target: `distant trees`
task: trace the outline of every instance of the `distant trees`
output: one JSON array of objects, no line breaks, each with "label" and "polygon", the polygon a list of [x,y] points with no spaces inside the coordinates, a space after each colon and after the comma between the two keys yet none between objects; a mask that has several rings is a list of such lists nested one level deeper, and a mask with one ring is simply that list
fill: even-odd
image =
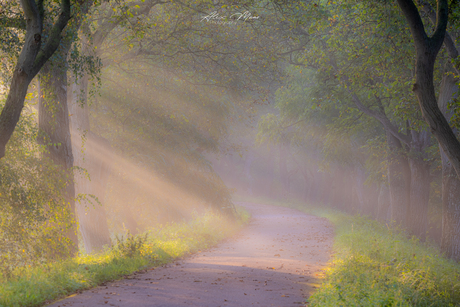
[{"label": "distant trees", "polygon": [[[274,129],[285,131],[294,129],[297,139],[303,134],[306,142],[315,134],[319,137],[314,126],[321,127],[323,139],[320,151],[324,161],[338,174],[343,171],[346,164],[347,145],[342,143],[345,138],[362,149],[350,156],[353,164],[357,166],[356,171],[348,171],[350,177],[357,179],[361,171],[367,172],[368,181],[381,182],[379,190],[386,194],[384,185],[388,185],[391,208],[391,220],[406,228],[410,234],[424,239],[429,225],[429,207],[437,207],[433,202],[433,178],[439,181],[441,160],[428,129],[432,130],[440,145],[443,169],[443,197],[442,248],[450,258],[458,259],[459,235],[454,233],[460,219],[458,201],[454,201],[459,190],[456,186],[457,179],[452,178],[456,162],[449,162],[445,149],[460,154],[457,148],[458,141],[454,132],[442,113],[453,119],[457,113],[454,99],[458,87],[452,73],[457,74],[455,55],[459,55],[451,41],[456,39],[453,32],[444,40],[447,23],[447,1],[441,1],[438,5],[438,19],[430,38],[426,33],[424,24],[413,1],[398,1],[411,26],[406,28],[404,18],[395,4],[358,1],[351,0],[310,6],[305,19],[294,18],[291,22],[294,34],[292,41],[297,43],[302,51],[290,54],[289,61],[300,69],[291,71],[284,88],[278,90],[277,104],[280,114],[275,118],[266,117],[261,123],[261,134],[273,134]],[[336,179],[329,179],[331,193],[345,193],[338,186],[345,186],[346,182],[336,184]],[[428,23],[436,18],[427,3],[423,2],[423,9]],[[437,55],[444,41],[454,65],[448,60],[445,53]],[[357,202],[361,197],[358,190],[354,190],[354,206],[360,207]],[[381,208],[385,207],[378,203],[378,210],[367,210],[383,218]],[[415,49],[411,45],[409,28],[415,41]],[[422,112],[418,111],[415,98],[419,100]],[[341,154],[332,154],[339,146]],[[375,157],[380,157],[380,171]],[[269,124],[269,121],[280,121],[277,125]],[[452,6],[451,12],[456,15],[456,7]],[[368,182],[368,189],[376,189]]]}]

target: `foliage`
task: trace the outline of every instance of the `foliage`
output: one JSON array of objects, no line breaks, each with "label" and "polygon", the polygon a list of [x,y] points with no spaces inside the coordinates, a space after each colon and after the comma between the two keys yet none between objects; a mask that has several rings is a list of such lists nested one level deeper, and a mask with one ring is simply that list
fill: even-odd
[{"label": "foliage", "polygon": [[129,258],[137,256],[141,253],[141,249],[147,242],[148,236],[148,232],[146,232],[142,235],[133,236],[128,229],[125,238],[122,234],[120,238],[117,234],[115,240],[112,244],[114,252],[119,254],[123,258]]},{"label": "foliage", "polygon": [[[23,267],[15,269],[11,279],[0,284],[0,306],[41,306],[45,303],[77,291],[90,288],[103,283],[121,278],[140,270],[145,270],[172,261],[176,259],[212,246],[222,239],[235,233],[239,228],[237,224],[228,222],[223,218],[209,212],[187,223],[173,223],[164,227],[150,230],[149,232],[139,236],[131,236],[121,244],[125,247],[121,249],[130,252],[120,253],[119,247],[94,255],[90,255],[49,263],[41,266]],[[131,253],[134,247],[135,252]]]},{"label": "foliage", "polygon": [[0,160],[0,201],[2,209],[0,213],[0,249],[1,273],[4,278],[11,276],[12,272],[15,268],[39,263],[65,256],[71,243],[66,238],[65,234],[71,227],[72,222],[70,212],[62,193],[66,186],[67,179],[60,169],[50,161],[40,157],[43,148],[36,144],[37,128],[33,112],[29,110],[23,115],[7,148],[7,156]]}]

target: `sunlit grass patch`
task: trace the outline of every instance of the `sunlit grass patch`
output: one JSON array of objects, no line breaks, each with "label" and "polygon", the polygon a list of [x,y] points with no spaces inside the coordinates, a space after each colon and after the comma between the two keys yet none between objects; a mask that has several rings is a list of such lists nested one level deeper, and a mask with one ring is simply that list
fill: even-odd
[{"label": "sunlit grass patch", "polygon": [[404,233],[391,229],[385,225],[364,217],[348,215],[332,211],[325,211],[321,213],[321,209],[315,209],[316,213],[330,219],[336,225],[336,234],[334,248],[335,254],[331,261],[322,285],[309,300],[309,306],[460,306],[460,264],[442,257],[436,247],[418,242],[415,238],[409,240]]},{"label": "sunlit grass patch", "polygon": [[95,255],[86,255],[60,262],[51,263],[40,267],[19,268],[13,273],[13,277],[7,280],[3,279],[0,284],[0,306],[41,306],[45,303],[72,293],[111,281],[141,270],[160,265],[197,251],[211,247],[221,240],[234,234],[242,224],[248,222],[249,216],[244,210],[238,209],[240,217],[238,223],[231,222],[218,215],[208,212],[188,222],[170,224],[157,229],[153,229],[139,236],[125,236],[118,245],[111,249]]},{"label": "sunlit grass patch", "polygon": [[325,276],[319,289],[309,298],[308,306],[329,306],[333,307],[368,306],[460,306],[460,264],[443,257],[436,246],[426,243],[421,243],[415,238],[410,239],[404,232],[362,216],[353,216],[331,209],[302,203],[261,199],[246,199],[240,201],[258,202],[298,209],[307,213],[326,218],[335,225],[334,253],[325,272]]}]

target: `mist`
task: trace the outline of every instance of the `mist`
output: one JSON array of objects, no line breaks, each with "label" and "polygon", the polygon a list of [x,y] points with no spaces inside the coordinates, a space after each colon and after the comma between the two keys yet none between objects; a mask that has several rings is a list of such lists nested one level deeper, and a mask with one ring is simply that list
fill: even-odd
[{"label": "mist", "polygon": [[[458,35],[457,6],[438,0],[438,11],[426,3],[422,8],[410,1],[371,3],[367,1],[133,1],[0,1],[0,65],[0,264],[0,281],[23,277],[43,265],[86,259],[143,259],[145,267],[173,260],[177,251],[165,252],[167,244],[158,243],[160,233],[177,247],[184,242],[193,242],[176,255],[197,254],[247,225],[249,248],[240,241],[228,246],[231,256],[219,249],[214,264],[224,271],[251,265],[263,275],[278,270],[270,261],[279,261],[280,279],[292,273],[300,280],[306,271],[295,266],[313,266],[307,297],[313,292],[313,277],[330,259],[333,237],[332,224],[337,216],[346,221],[356,218],[429,246],[451,260],[460,261],[460,179],[460,144],[458,138]],[[189,233],[174,237],[181,227],[192,227]],[[255,248],[266,253],[257,265]],[[278,234],[273,223],[284,229]],[[222,224],[222,235],[215,224]],[[283,257],[285,249],[293,253]]]}]

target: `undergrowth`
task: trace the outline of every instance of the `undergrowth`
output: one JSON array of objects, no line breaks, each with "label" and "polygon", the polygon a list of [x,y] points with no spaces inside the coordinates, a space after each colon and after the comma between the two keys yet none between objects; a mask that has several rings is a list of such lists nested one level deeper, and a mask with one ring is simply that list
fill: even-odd
[{"label": "undergrowth", "polygon": [[[445,258],[434,245],[419,242],[416,238],[409,238],[401,231],[365,217],[346,214],[330,209],[298,203],[279,202],[263,200],[264,203],[295,208],[308,213],[329,219],[335,225],[334,253],[330,261],[320,288],[309,298],[308,306],[352,307],[379,306],[385,307],[390,306],[460,306],[460,264]],[[251,199],[252,202],[261,202],[261,199]]]},{"label": "undergrowth", "polygon": [[175,223],[156,229],[152,229],[141,235],[133,236],[128,233],[123,237],[118,237],[115,241],[114,247],[96,255],[87,255],[59,262],[49,263],[40,267],[27,267],[17,268],[8,279],[0,280],[0,306],[41,306],[45,303],[70,294],[118,279],[135,272],[148,269],[212,246],[235,233],[249,218],[249,214],[239,208],[239,223],[230,222],[221,217],[209,212],[186,223]]}]

